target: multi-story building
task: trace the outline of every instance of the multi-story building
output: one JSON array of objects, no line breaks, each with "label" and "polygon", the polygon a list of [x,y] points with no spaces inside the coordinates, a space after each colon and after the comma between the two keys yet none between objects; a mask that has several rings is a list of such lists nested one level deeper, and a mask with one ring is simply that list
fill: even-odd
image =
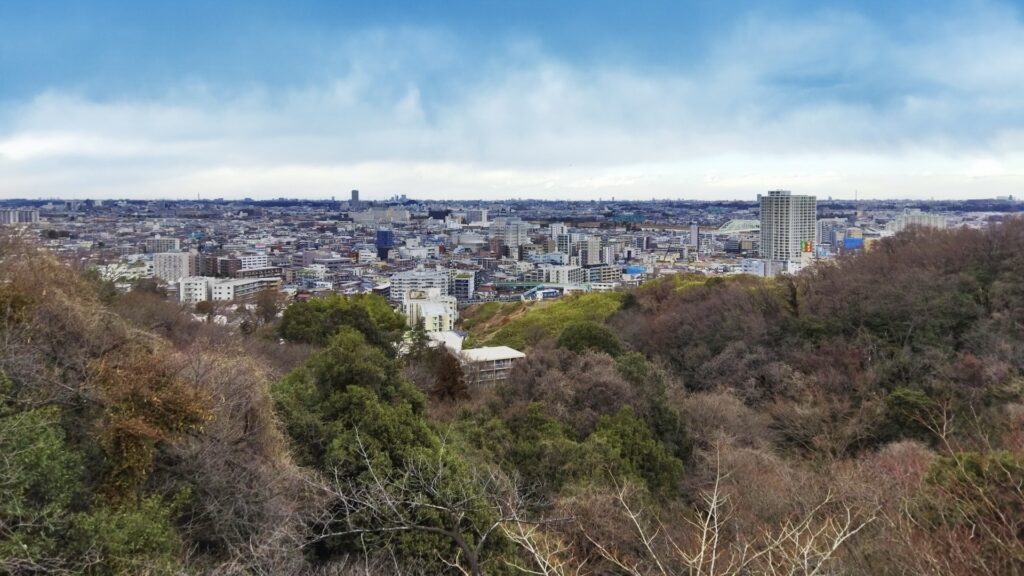
[{"label": "multi-story building", "polygon": [[0,225],[31,223],[39,223],[39,209],[0,209]]},{"label": "multi-story building", "polygon": [[201,276],[193,276],[180,279],[178,283],[179,285],[179,299],[180,303],[195,304],[211,299],[211,286],[215,279],[211,277]]},{"label": "multi-story building", "polygon": [[408,325],[414,327],[421,322],[427,332],[440,332],[454,330],[455,323],[458,317],[457,310],[457,302],[455,296],[442,296],[436,288],[427,290],[411,290],[406,293],[403,306]]},{"label": "multi-story building", "polygon": [[590,236],[583,239],[579,242],[579,252],[580,264],[584,266],[596,266],[602,264],[601,241],[600,237],[594,236]]},{"label": "multi-story building", "polygon": [[487,223],[488,213],[488,209],[474,209],[472,210],[468,210],[466,214],[466,222],[470,224],[477,223]]},{"label": "multi-story building", "polygon": [[589,268],[585,271],[588,273],[588,279],[590,283],[614,283],[622,281],[623,270],[623,266],[603,265]]},{"label": "multi-story building", "polygon": [[167,252],[154,254],[153,258],[154,268],[154,276],[166,282],[176,282],[183,278],[195,275],[198,255],[194,252]]},{"label": "multi-story building", "polygon": [[530,224],[518,218],[513,217],[496,219],[492,224],[492,230],[494,237],[499,239],[505,247],[515,248],[530,243],[529,234]]},{"label": "multi-story building", "polygon": [[887,224],[887,230],[894,232],[902,232],[907,228],[913,226],[941,229],[947,228],[947,221],[944,216],[937,214],[925,213],[918,209],[905,209],[903,213],[899,215]]},{"label": "multi-story building", "polygon": [[283,268],[278,266],[265,266],[267,267],[251,268],[243,268],[235,272],[235,278],[279,278],[283,276]]},{"label": "multi-story building", "polygon": [[845,232],[850,223],[845,218],[829,218],[818,220],[816,224],[816,242],[819,244],[826,244],[835,247],[841,244],[845,236]]},{"label": "multi-story building", "polygon": [[238,256],[242,269],[264,268],[269,266],[269,258],[267,254],[263,253],[257,253],[255,254],[243,254]]},{"label": "multi-story building", "polygon": [[254,278],[250,279],[237,279],[214,282],[211,286],[210,299],[216,301],[225,301],[244,302],[254,299],[259,292],[268,289],[279,289],[281,282],[279,278]]},{"label": "multi-story building", "polygon": [[575,265],[559,265],[541,264],[536,268],[525,273],[523,279],[529,282],[533,282],[563,286],[570,286],[583,284],[589,281],[588,271],[579,266]]},{"label": "multi-story building", "polygon": [[380,229],[376,231],[375,240],[375,247],[377,251],[378,258],[382,260],[387,260],[389,251],[394,247],[394,231],[387,229]]},{"label": "multi-story building", "polygon": [[795,195],[788,191],[771,191],[760,196],[760,249],[762,258],[773,261],[797,261],[813,251],[817,205],[815,196]]},{"label": "multi-story building", "polygon": [[468,300],[474,297],[476,289],[476,273],[473,271],[457,271],[452,275],[451,286],[451,294],[455,296],[458,300]]},{"label": "multi-story building", "polygon": [[397,273],[390,278],[390,298],[392,302],[400,303],[404,301],[406,293],[412,290],[427,290],[435,287],[441,295],[449,295],[449,274],[447,270],[439,269],[425,269],[421,265],[415,269]]},{"label": "multi-story building", "polygon": [[149,238],[145,239],[145,249],[147,253],[176,252],[180,250],[180,240],[176,238],[169,238],[158,237],[154,238]]}]

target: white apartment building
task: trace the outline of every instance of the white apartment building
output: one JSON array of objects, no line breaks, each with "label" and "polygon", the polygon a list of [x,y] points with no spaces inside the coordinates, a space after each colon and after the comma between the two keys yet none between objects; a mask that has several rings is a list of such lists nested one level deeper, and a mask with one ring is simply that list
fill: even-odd
[{"label": "white apartment building", "polygon": [[180,240],[176,238],[167,238],[158,237],[154,238],[149,238],[145,239],[145,250],[149,253],[176,252],[180,250]]},{"label": "white apartment building", "polygon": [[434,288],[438,289],[440,295],[447,296],[449,292],[449,271],[439,268],[431,270],[425,269],[421,265],[415,269],[397,273],[390,278],[390,300],[397,303],[404,302],[406,293],[412,290],[428,290]]},{"label": "white apartment building", "polygon": [[269,257],[265,252],[260,254],[247,254],[239,255],[238,258],[241,264],[241,269],[265,268],[270,266]]},{"label": "white apartment building", "polygon": [[457,308],[457,301],[455,297],[442,295],[436,288],[427,290],[411,290],[407,292],[403,304],[404,312],[410,329],[422,321],[426,332],[440,332],[454,330],[455,324],[458,317]]},{"label": "white apartment building", "polygon": [[193,276],[196,272],[197,258],[197,253],[193,252],[167,252],[154,254],[153,259],[155,277],[169,283],[177,282],[182,278]]},{"label": "white apartment building", "polygon": [[816,220],[816,197],[805,195],[794,195],[787,191],[771,191],[760,196],[760,231],[761,239],[760,248],[762,258],[774,261],[799,261],[807,254],[813,253],[813,245],[816,234],[815,226]]},{"label": "white apartment building", "polygon": [[528,281],[561,286],[580,285],[589,281],[589,276],[588,271],[577,265],[559,265],[541,264],[536,269],[529,271],[525,274],[525,279]]},{"label": "white apartment building", "polygon": [[39,223],[39,209],[0,209],[0,225],[31,223]]},{"label": "white apartment building", "polygon": [[887,230],[898,233],[903,231],[910,226],[916,226],[940,229],[947,229],[947,221],[944,216],[937,214],[925,213],[918,209],[906,209],[903,213],[899,215],[887,224]]},{"label": "white apartment building", "polygon": [[179,282],[179,302],[189,304],[195,304],[211,299],[211,286],[216,279],[211,277],[200,276],[184,277]]},{"label": "white apartment building", "polygon": [[244,301],[253,299],[260,291],[270,288],[276,289],[280,287],[281,282],[279,278],[253,278],[249,279],[234,279],[221,281],[211,284],[210,299],[216,301]]}]

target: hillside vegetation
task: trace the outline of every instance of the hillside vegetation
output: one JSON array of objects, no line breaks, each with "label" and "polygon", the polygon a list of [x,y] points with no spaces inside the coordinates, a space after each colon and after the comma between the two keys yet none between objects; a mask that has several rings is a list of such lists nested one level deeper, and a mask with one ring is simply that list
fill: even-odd
[{"label": "hillside vegetation", "polygon": [[507,383],[485,390],[466,385],[455,359],[414,333],[406,356],[395,355],[403,319],[377,297],[332,298],[288,306],[281,319],[254,317],[244,333],[196,322],[144,286],[123,297],[31,247],[0,245],[0,572],[15,574],[456,574],[797,575],[1024,575],[1024,221],[1014,219],[985,231],[911,231],[881,242],[876,249],[790,278],[666,278],[628,292],[585,295],[533,305],[488,303],[467,316],[477,341],[529,349]]},{"label": "hillside vegetation", "polygon": [[529,303],[502,303],[494,302],[477,305],[468,310],[462,325],[469,330],[472,337],[471,344],[494,346],[504,345],[519,349],[523,349],[549,337],[557,336],[566,324],[585,321],[602,323],[618,310],[626,298],[623,292],[595,292],[570,296],[562,299]]}]

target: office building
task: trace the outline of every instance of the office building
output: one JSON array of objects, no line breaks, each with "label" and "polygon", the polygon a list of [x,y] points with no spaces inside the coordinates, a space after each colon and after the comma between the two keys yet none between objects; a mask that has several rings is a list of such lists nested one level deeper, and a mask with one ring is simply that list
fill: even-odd
[{"label": "office building", "polygon": [[458,271],[452,277],[452,285],[451,294],[461,301],[473,299],[475,295],[476,285],[476,273],[473,271]]},{"label": "office building", "polygon": [[377,256],[382,260],[387,260],[389,251],[394,247],[394,231],[387,229],[380,229],[376,231],[375,242],[375,247],[377,251]]},{"label": "office building", "polygon": [[760,196],[760,249],[762,258],[773,261],[798,261],[813,253],[813,249],[816,232],[815,228],[817,208],[816,198],[812,196],[792,194],[788,191],[771,191]]}]

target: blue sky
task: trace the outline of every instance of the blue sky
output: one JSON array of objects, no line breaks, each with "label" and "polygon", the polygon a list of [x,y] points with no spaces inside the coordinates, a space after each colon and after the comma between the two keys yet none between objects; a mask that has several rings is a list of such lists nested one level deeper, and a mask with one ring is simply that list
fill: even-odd
[{"label": "blue sky", "polygon": [[750,198],[772,187],[837,197],[986,197],[1024,192],[1024,23],[1020,4],[988,1],[923,2],[537,1],[440,2],[125,2],[36,0],[0,3],[0,197],[330,197],[358,187],[367,199],[402,194],[424,198]]}]

